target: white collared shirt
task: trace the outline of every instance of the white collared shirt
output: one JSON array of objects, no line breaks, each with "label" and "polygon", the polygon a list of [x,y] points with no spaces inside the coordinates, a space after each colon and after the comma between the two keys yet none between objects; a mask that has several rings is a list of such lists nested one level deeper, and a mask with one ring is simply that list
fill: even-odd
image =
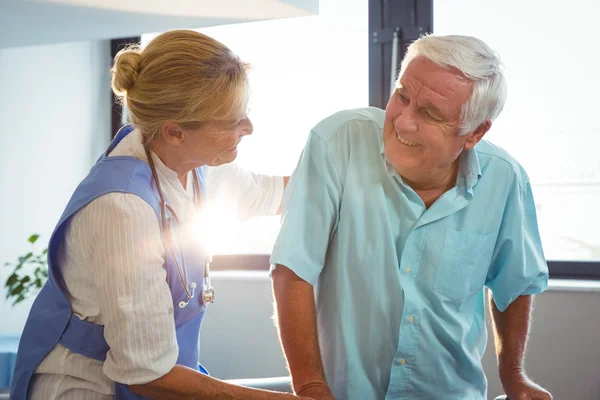
[{"label": "white collared shirt", "polygon": [[[31,392],[31,399],[109,399],[113,397],[115,381],[126,384],[138,384],[150,382],[172,370],[178,356],[171,294],[166,281],[160,227],[154,211],[144,200],[132,194],[110,193],[95,199],[77,213],[66,231],[64,243],[60,250],[59,261],[73,311],[79,317],[105,327],[104,334],[110,348],[104,363],[72,352],[58,344],[37,367]],[[252,174],[234,164],[207,168],[207,202],[212,203],[228,197],[228,206],[234,205],[240,218],[275,214],[279,207],[283,193],[283,178]],[[175,172],[166,167],[154,153],[153,158],[160,183],[167,199],[181,220],[190,220],[195,210],[190,173],[184,190]],[[147,161],[140,132],[135,130],[117,145],[109,156],[128,155]]]}]

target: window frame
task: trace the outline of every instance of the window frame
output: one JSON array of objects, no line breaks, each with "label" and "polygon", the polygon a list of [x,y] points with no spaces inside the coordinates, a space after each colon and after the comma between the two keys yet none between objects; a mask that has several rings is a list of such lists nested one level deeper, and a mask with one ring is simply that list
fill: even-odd
[{"label": "window frame", "polygon": [[[211,265],[211,271],[268,271],[270,268],[270,254],[232,254],[230,255],[217,255],[213,256],[213,261]],[[547,261],[551,279],[580,280],[600,280],[600,262],[586,261]]]},{"label": "window frame", "polygon": [[[398,62],[402,60],[405,54],[406,46],[425,32],[435,32],[433,9],[433,0],[369,0],[369,105],[385,109],[389,93],[389,82],[391,58],[391,47],[393,31],[395,30],[399,32]],[[547,260],[550,278],[557,279],[584,280],[600,280],[600,261],[554,260]],[[401,8],[406,14],[394,13],[395,20],[387,21],[387,27],[383,20],[384,7],[393,7],[396,11]],[[389,28],[390,22],[395,28]]]},{"label": "window frame", "polygon": [[[397,31],[398,41],[397,58],[399,62],[403,59],[407,46],[425,32],[434,32],[433,0],[369,0],[369,29],[369,105],[384,109],[390,94],[391,56],[391,50],[393,34]],[[551,279],[580,280],[600,280],[600,261],[552,260],[547,261]],[[213,262],[210,268],[214,271],[268,271],[270,267],[269,259],[271,254],[221,254],[213,256]],[[122,125],[122,114],[123,110],[115,95],[111,93],[111,140]],[[118,51],[130,44],[141,44],[141,36],[115,39],[110,41],[111,57],[113,61]],[[397,19],[384,21],[382,14],[385,7],[393,7],[395,11],[401,10],[405,13],[393,13]]]}]

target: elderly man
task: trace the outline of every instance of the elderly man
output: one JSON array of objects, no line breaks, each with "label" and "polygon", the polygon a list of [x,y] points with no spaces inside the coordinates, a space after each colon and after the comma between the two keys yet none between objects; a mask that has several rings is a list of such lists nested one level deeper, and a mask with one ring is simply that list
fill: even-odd
[{"label": "elderly man", "polygon": [[326,118],[313,128],[285,196],[283,224],[272,254],[272,274],[280,334],[296,393],[319,399],[486,399],[487,385],[481,361],[487,336],[484,314],[484,286],[494,294],[490,306],[494,322],[500,379],[510,399],[551,399],[551,395],[526,377],[523,365],[533,295],[547,289],[548,272],[540,240],[530,183],[524,170],[508,153],[482,139],[505,104],[506,85],[499,58],[484,42],[469,36],[427,36],[409,46],[396,86],[385,111],[375,108],[343,111]]}]

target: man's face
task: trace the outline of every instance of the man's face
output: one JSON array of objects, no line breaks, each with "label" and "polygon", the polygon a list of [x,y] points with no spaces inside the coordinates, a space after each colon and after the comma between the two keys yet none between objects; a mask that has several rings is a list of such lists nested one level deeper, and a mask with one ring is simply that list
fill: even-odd
[{"label": "man's face", "polygon": [[416,180],[424,174],[428,175],[437,170],[441,172],[448,169],[458,157],[462,150],[473,148],[485,132],[476,131],[463,136],[458,136],[461,120],[461,108],[468,98],[472,88],[472,82],[465,78],[460,72],[443,68],[424,58],[418,57],[410,62],[401,79],[399,85],[387,104],[383,135],[385,155],[387,160],[401,176]]}]

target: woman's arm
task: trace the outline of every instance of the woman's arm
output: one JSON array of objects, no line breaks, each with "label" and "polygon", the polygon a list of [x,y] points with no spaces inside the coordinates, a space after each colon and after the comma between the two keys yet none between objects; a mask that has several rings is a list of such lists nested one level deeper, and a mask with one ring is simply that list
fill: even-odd
[{"label": "woman's arm", "polygon": [[254,389],[233,385],[210,377],[192,369],[180,365],[176,365],[170,372],[154,381],[141,385],[130,385],[129,387],[134,393],[154,399],[175,400],[193,400],[197,399],[210,400],[231,400],[235,399],[254,400],[276,400],[297,399],[299,398],[291,394]]},{"label": "woman's arm", "polygon": [[97,291],[98,302],[106,340],[110,347],[103,369],[106,376],[114,381],[128,385],[136,393],[158,399],[285,399],[296,398],[290,394],[262,391],[232,385],[207,376],[195,370],[176,364],[179,351],[176,339],[171,293],[166,282],[166,273],[163,267],[164,253],[159,224],[154,212],[150,206],[135,195],[115,193],[102,196],[94,201],[78,215],[76,223],[90,227],[84,230],[86,243],[94,243],[87,249]]},{"label": "woman's arm", "polygon": [[[284,176],[283,179],[284,190],[282,191],[285,191],[285,187],[286,188],[290,178],[289,176]],[[283,201],[283,195],[282,195],[280,204],[279,208],[277,212],[277,215],[281,215],[282,211]]]},{"label": "woman's arm", "polygon": [[234,163],[230,163],[214,167],[207,167],[207,202],[210,207],[223,208],[235,210],[242,220],[259,216],[269,216],[280,214],[284,190],[290,177],[257,174],[246,170]]},{"label": "woman's arm", "polygon": [[89,244],[83,251],[87,253],[87,266],[91,272],[96,291],[95,297],[100,318],[97,323],[104,325],[104,336],[110,348],[103,366],[103,372],[111,380],[125,384],[147,382],[156,379],[170,371],[175,364],[179,354],[173,314],[173,302],[164,267],[164,249],[159,222],[151,206],[139,197],[131,194],[111,193],[95,199],[79,213],[77,224],[88,227],[81,232],[88,236],[84,241]]}]

